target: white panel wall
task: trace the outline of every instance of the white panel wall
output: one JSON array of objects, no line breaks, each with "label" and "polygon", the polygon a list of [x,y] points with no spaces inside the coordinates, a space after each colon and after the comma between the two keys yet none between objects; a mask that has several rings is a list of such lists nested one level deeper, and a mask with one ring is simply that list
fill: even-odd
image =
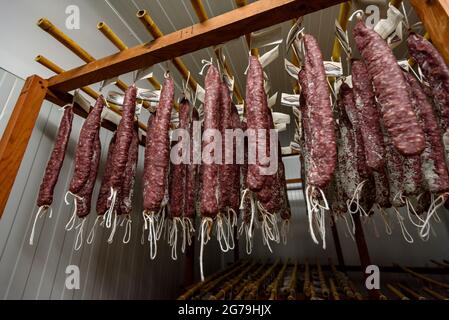
[{"label": "white panel wall", "polygon": [[[75,116],[68,150],[55,192],[53,206],[53,217],[38,220],[36,227],[35,244],[31,247],[28,242],[34,217],[37,209],[35,204],[41,180],[55,137],[62,113],[57,106],[45,102],[42,107],[8,202],[0,222],[0,299],[152,299],[175,298],[179,293],[183,282],[184,260],[180,252],[178,261],[171,261],[169,248],[162,239],[159,243],[158,255],[155,261],[151,261],[148,254],[148,245],[140,243],[142,226],[141,209],[141,181],[143,161],[143,148],[140,148],[139,168],[137,174],[135,209],[133,213],[132,239],[128,245],[121,243],[124,232],[123,228],[119,229],[113,244],[107,245],[109,230],[98,228],[93,245],[84,243],[80,251],[73,251],[74,231],[66,232],[64,228],[72,211],[72,207],[65,204],[63,198],[69,184],[73,168],[73,159],[82,119]],[[0,134],[3,132],[24,81],[0,69]],[[209,274],[221,267],[221,259],[214,240],[205,249],[205,273]],[[69,290],[65,288],[66,272],[67,265],[79,265],[81,285],[79,290]],[[107,146],[112,134],[103,128],[100,135],[102,146],[102,159],[99,176],[101,176],[105,162]],[[84,240],[95,219],[95,210],[91,211],[84,235]],[[99,178],[93,195],[95,200],[99,187]]]}]

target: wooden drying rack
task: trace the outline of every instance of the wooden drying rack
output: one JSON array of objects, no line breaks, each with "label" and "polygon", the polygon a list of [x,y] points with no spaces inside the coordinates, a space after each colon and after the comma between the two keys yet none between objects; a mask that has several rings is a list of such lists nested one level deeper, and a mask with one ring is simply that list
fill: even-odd
[{"label": "wooden drying rack", "polygon": [[[58,75],[46,79],[33,75],[27,78],[7,125],[0,142],[0,218],[3,213],[26,149],[43,101],[47,100],[57,105],[62,106],[73,102],[73,97],[68,91],[80,88],[94,99],[98,94],[87,86],[94,83],[169,60],[170,60],[185,79],[189,73],[186,67],[178,57],[208,47],[220,44],[244,35],[249,43],[249,33],[341,3],[342,3],[339,18],[340,24],[344,26],[349,12],[349,2],[341,0],[260,0],[247,5],[245,0],[235,0],[238,8],[218,16],[208,19],[201,2],[191,0],[192,4],[201,23],[174,32],[164,36],[145,10],[139,11],[138,16],[146,28],[153,36],[154,40],[148,43],[129,48],[115,35],[105,23],[99,23],[98,28],[121,52],[96,60],[72,40],[67,38],[45,19],[39,21],[39,25],[59,41],[85,61],[85,65],[65,71],[41,55],[35,59]],[[435,0],[431,1],[409,0],[422,21],[434,44],[442,54],[445,60],[449,65],[449,49],[446,45],[449,32],[449,0]],[[356,221],[359,232],[356,233],[359,254],[363,270],[370,262],[368,251],[361,227],[360,222]],[[340,264],[345,265],[334,223],[333,232]],[[86,118],[87,112],[75,104],[75,114]],[[103,121],[102,126],[110,130],[116,130],[116,125],[109,121]],[[338,45],[334,45],[333,54],[334,59],[339,57],[340,49]],[[160,89],[160,84],[154,79],[149,79],[151,85],[156,89]],[[195,90],[197,83],[194,78],[190,77],[189,86]],[[242,97],[238,89],[234,93],[238,102],[242,102]],[[123,92],[128,85],[120,81],[117,85]],[[397,5],[401,1],[393,0],[392,4]],[[252,54],[258,55],[257,49],[253,49]],[[144,125],[140,124],[141,129],[145,129]]]}]

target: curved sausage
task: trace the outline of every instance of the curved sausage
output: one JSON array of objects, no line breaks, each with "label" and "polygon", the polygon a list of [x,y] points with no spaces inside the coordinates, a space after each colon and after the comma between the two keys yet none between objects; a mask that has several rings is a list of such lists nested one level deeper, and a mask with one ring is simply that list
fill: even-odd
[{"label": "curved sausage", "polygon": [[37,200],[38,207],[51,205],[53,201],[53,195],[55,186],[57,182],[62,167],[70,136],[74,114],[73,111],[73,106],[69,106],[65,108],[63,116],[61,119],[55,143],[46,167],[44,176],[41,183],[39,193]]},{"label": "curved sausage", "polygon": [[[255,143],[256,157],[256,163],[251,163],[248,165],[247,184],[248,187],[251,191],[256,192],[262,189],[263,185],[265,184],[266,176],[261,173],[261,168],[264,164],[260,163],[261,154],[260,156],[258,153],[259,146],[265,146],[266,141],[259,134],[258,129],[268,129],[268,111],[267,104],[263,102],[266,98],[264,83],[263,69],[258,58],[251,55],[247,77],[246,92],[246,97],[247,111],[246,115],[247,121],[247,126],[255,135],[249,139],[249,143]],[[265,150],[265,148],[260,147],[260,148]]]},{"label": "curved sausage", "polygon": [[322,56],[317,40],[312,36],[307,34],[304,36],[305,58],[305,71],[308,82],[300,84],[307,87],[305,98],[308,106],[308,113],[307,117],[309,122],[310,140],[310,163],[307,172],[307,179],[309,184],[321,188],[325,188],[331,180],[336,164],[337,155],[336,148],[336,142],[329,89],[325,74]]},{"label": "curved sausage", "polygon": [[91,161],[93,157],[94,149],[94,142],[97,133],[100,127],[101,115],[104,105],[104,97],[99,96],[94,107],[88,115],[84,122],[80,132],[78,144],[76,149],[75,160],[75,169],[70,184],[69,191],[76,195],[86,183],[90,175]]},{"label": "curved sausage", "polygon": [[82,199],[74,198],[77,203],[77,216],[80,218],[87,216],[90,212],[91,206],[91,200],[95,184],[99,166],[101,155],[101,145],[99,135],[99,131],[97,131],[93,142],[93,155],[90,164],[89,176],[85,184],[82,188],[77,195]]},{"label": "curved sausage", "polygon": [[122,178],[123,179],[121,188],[120,201],[120,214],[124,214],[126,215],[132,213],[132,204],[134,191],[135,177],[138,159],[139,144],[138,129],[137,122],[134,125],[133,135],[129,149],[128,158]]},{"label": "curved sausage", "polygon": [[409,73],[404,73],[409,85],[413,103],[419,122],[424,131],[424,135],[426,140],[426,146],[421,156],[421,166],[427,190],[433,193],[441,193],[449,190],[449,175],[445,160],[444,147],[441,138],[441,133],[433,108],[418,81]]},{"label": "curved sausage", "polygon": [[110,181],[112,187],[117,190],[121,187],[123,174],[125,170],[128,159],[128,155],[130,147],[134,134],[134,123],[137,89],[135,85],[132,85],[126,90],[124,99],[122,116],[117,129],[117,133],[114,151],[112,157],[112,171]]},{"label": "curved sausage", "polygon": [[[220,103],[221,83],[219,72],[215,66],[211,65],[209,68],[205,78],[205,91],[204,114],[204,118],[203,125],[205,134],[207,130],[219,130],[220,125],[219,108]],[[201,212],[202,216],[211,217],[215,217],[219,209],[219,165],[215,163],[203,163],[202,168],[201,204]],[[203,142],[202,144],[203,150],[208,144],[213,143],[213,136],[205,140],[203,136]],[[212,152],[209,156],[213,159],[215,158]]]},{"label": "curved sausage", "polygon": [[174,81],[169,75],[164,81],[158,108],[153,120],[149,119],[149,121],[154,121],[151,125],[150,131],[147,135],[147,145],[145,150],[144,187],[144,209],[151,212],[158,212],[165,195],[167,183],[167,177],[169,166],[169,150],[170,146],[169,131],[171,117],[171,113],[174,99]]},{"label": "curved sausage", "polygon": [[362,56],[373,82],[378,103],[380,104],[384,123],[394,145],[402,155],[417,155],[421,153],[425,146],[424,134],[417,121],[406,87],[406,83],[401,70],[391,50],[383,39],[373,30],[368,28],[363,21],[358,21],[353,30],[355,42],[358,49]]},{"label": "curved sausage", "polygon": [[108,151],[103,177],[101,182],[100,189],[97,199],[96,206],[96,210],[98,215],[104,215],[108,208],[109,208],[109,204],[108,199],[111,193],[110,189],[111,187],[110,180],[112,169],[111,171],[112,165],[112,157],[114,150],[116,138],[116,130],[111,139],[109,144]]},{"label": "curved sausage", "polygon": [[363,141],[366,164],[371,170],[381,170],[384,164],[384,159],[385,151],[382,134],[380,126],[380,113],[375,104],[372,80],[367,71],[365,64],[361,61],[355,60],[352,64],[352,78],[354,99],[359,125],[359,130]]},{"label": "curved sausage", "polygon": [[445,133],[449,127],[449,68],[440,54],[432,44],[423,37],[415,33],[411,33],[407,40],[409,51],[414,60],[418,63],[426,79],[430,85],[431,96],[435,102],[440,114],[440,120],[441,128]]}]

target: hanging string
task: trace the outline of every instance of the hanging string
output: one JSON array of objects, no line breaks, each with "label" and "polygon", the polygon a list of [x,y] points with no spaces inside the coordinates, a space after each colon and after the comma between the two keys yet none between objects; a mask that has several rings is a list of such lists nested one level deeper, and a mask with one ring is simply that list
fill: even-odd
[{"label": "hanging string", "polygon": [[132,221],[130,217],[130,215],[127,215],[126,219],[122,220],[125,221],[126,221],[125,229],[125,233],[122,241],[124,244],[128,244],[131,238],[131,235]]},{"label": "hanging string", "polygon": [[86,218],[82,218],[80,223],[74,228],[79,230],[78,231],[76,236],[76,240],[74,246],[74,250],[77,251],[81,248],[83,240],[83,231],[86,220]]},{"label": "hanging string", "polygon": [[430,229],[430,228],[426,226],[430,223],[431,216],[432,217],[433,216],[438,209],[438,208],[442,206],[446,200],[449,193],[443,193],[435,199],[434,198],[432,193],[431,197],[432,195],[432,202],[428,210],[426,218],[422,226],[421,225],[420,236],[424,237],[429,233]]},{"label": "hanging string", "polygon": [[404,219],[399,212],[395,206],[392,207],[395,212],[398,219],[398,222],[401,228],[402,234],[407,243],[413,243],[414,241],[412,237],[406,228],[404,223]]},{"label": "hanging string", "polygon": [[212,218],[208,217],[203,217],[202,220],[200,230],[200,236],[201,240],[200,249],[200,258],[199,256],[200,264],[200,269],[201,281],[204,281],[204,276],[203,261],[204,247],[210,239],[210,232],[213,222]]},{"label": "hanging string", "polygon": [[72,213],[71,217],[65,227],[66,232],[67,231],[70,231],[74,227],[76,215],[77,213],[77,199],[81,201],[83,201],[83,198],[76,195],[69,191],[67,191],[64,198],[66,205],[68,205],[70,204],[68,200],[68,195],[72,195],[73,199],[74,207],[73,213]]},{"label": "hanging string", "polygon": [[[114,216],[112,225],[112,229],[109,237],[107,241],[110,245],[113,241],[113,239],[116,231],[117,225],[117,213],[116,210],[113,214]],[[107,226],[107,221],[106,224]]]},{"label": "hanging string", "polygon": [[98,215],[95,220],[93,225],[89,233],[86,241],[88,245],[92,244],[93,240],[94,240],[95,230],[97,224],[99,220],[99,219],[104,218],[102,215]]},{"label": "hanging string", "polygon": [[[221,213],[218,213],[216,217],[216,234],[217,240],[219,243],[221,250],[225,253],[229,251],[229,243],[224,230],[223,217]],[[224,246],[223,244],[224,241]]]},{"label": "hanging string", "polygon": [[31,232],[29,240],[29,244],[32,245],[33,245],[34,241],[35,228],[37,220],[40,218],[42,218],[47,211],[50,210],[49,218],[53,217],[52,216],[52,208],[48,205],[44,205],[40,207],[39,207],[38,211],[35,216],[34,222],[33,223]]},{"label": "hanging string", "polygon": [[110,202],[110,206],[108,210],[107,210],[105,214],[106,222],[106,227],[109,228],[111,227],[112,220],[112,216],[114,212],[114,208],[116,200],[117,192],[117,190],[114,190],[111,186],[110,190],[111,190],[110,196],[108,199]]},{"label": "hanging string", "polygon": [[391,235],[392,233],[392,229],[387,219],[387,212],[378,204],[376,204],[382,219],[383,219],[385,226],[385,231],[387,235]]}]

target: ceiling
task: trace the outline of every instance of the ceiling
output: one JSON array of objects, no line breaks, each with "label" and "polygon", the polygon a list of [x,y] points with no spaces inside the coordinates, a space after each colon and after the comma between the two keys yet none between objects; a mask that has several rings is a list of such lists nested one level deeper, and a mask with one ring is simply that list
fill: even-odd
[{"label": "ceiling", "polygon": [[[141,9],[146,9],[164,34],[169,33],[199,22],[189,0],[99,0],[95,1],[81,0],[43,0],[39,1],[27,0],[15,0],[1,5],[0,20],[11,32],[2,31],[0,38],[2,45],[0,49],[0,66],[22,77],[35,73],[48,78],[53,74],[33,61],[35,55],[42,54],[62,67],[68,69],[81,65],[82,61],[40,29],[35,24],[39,18],[46,17],[95,57],[100,58],[118,51],[96,28],[96,24],[101,21],[106,22],[112,29],[129,47],[152,40],[151,36],[136,17],[136,12]],[[334,6],[306,16],[304,21],[305,31],[314,35],[319,41],[325,59],[330,59],[334,38],[334,23],[339,11],[339,6]],[[248,49],[244,37],[224,44],[224,54],[243,96],[246,78],[244,72],[247,66]],[[271,81],[270,95],[276,92],[292,92],[294,80],[284,72],[283,59],[285,55],[284,45],[280,45],[280,57],[265,69]],[[210,59],[213,55],[213,50],[208,48],[183,56],[182,60],[202,86],[202,78],[198,73],[201,69],[203,59]],[[209,18],[237,8],[234,0],[202,0]],[[80,8],[81,26],[79,30],[65,30],[66,6],[74,4]],[[173,66],[164,63],[155,66],[153,71],[157,79],[162,82],[164,70],[168,66],[171,70],[176,82],[178,97],[182,87],[182,78]],[[293,125],[289,125],[287,131],[280,134],[282,146],[288,145],[294,131]],[[282,30],[281,37],[285,39],[292,22],[281,23]],[[289,114],[289,107],[279,106],[279,98],[274,110]],[[402,46],[395,51],[398,58],[402,58],[407,54]],[[361,4],[385,2],[381,0],[364,1],[358,0]],[[407,10],[411,20],[415,21],[416,17],[407,5]],[[131,84],[131,75],[123,75],[122,79]]]}]

